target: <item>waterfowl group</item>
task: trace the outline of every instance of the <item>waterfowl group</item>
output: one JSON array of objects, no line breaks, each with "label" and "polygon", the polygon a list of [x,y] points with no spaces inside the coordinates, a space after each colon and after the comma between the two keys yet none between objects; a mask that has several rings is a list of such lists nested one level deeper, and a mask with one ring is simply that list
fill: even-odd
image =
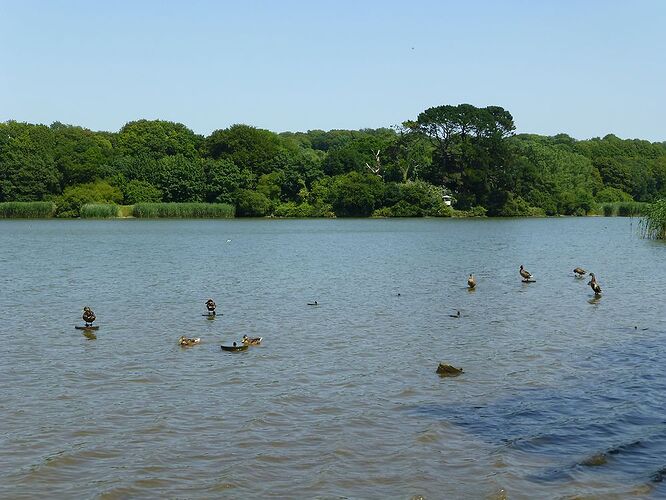
[{"label": "waterfowl group", "polygon": [[93,322],[97,319],[94,313],[89,306],[85,306],[83,310],[82,320],[83,319],[85,323],[86,328],[87,327],[92,327]]},{"label": "waterfowl group", "polygon": [[181,336],[178,341],[178,344],[182,347],[190,347],[200,343],[202,339],[198,338],[188,338],[184,336]]}]

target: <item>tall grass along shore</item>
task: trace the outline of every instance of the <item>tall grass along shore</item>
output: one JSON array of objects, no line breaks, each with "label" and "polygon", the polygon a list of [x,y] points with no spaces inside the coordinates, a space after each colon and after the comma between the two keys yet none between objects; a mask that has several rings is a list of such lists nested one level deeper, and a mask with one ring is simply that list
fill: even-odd
[{"label": "tall grass along shore", "polygon": [[666,239],[666,199],[662,199],[650,205],[646,212],[644,217],[641,222],[642,233],[644,237],[654,239]]},{"label": "tall grass along shore", "polygon": [[0,218],[48,218],[53,217],[57,206],[51,202],[4,202],[0,204]]},{"label": "tall grass along shore", "polygon": [[141,203],[134,205],[133,216],[139,218],[233,218],[235,214],[235,209],[232,205],[226,204],[194,203]]}]

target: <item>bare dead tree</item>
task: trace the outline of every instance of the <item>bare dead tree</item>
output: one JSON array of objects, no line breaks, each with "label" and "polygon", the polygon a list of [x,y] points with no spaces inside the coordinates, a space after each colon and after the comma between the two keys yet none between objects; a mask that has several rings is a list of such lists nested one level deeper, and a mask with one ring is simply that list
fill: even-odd
[{"label": "bare dead tree", "polygon": [[382,177],[381,172],[380,151],[379,149],[375,152],[373,149],[372,153],[374,154],[375,158],[375,164],[372,166],[366,162],[365,164],[368,169],[374,174],[380,177]]}]

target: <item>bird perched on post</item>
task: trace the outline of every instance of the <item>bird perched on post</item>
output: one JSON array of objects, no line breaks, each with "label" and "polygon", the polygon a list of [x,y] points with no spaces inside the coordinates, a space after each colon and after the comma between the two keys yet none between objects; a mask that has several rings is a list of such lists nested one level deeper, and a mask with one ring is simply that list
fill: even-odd
[{"label": "bird perched on post", "polygon": [[587,271],[579,267],[576,267],[573,271],[577,277],[582,278],[587,272]]},{"label": "bird perched on post", "polygon": [[532,279],[532,274],[526,270],[524,269],[523,265],[521,265],[519,271],[520,274],[524,281],[526,282]]},{"label": "bird perched on post", "polygon": [[216,305],[214,301],[212,299],[208,299],[206,302],[206,307],[209,313],[209,314],[214,315],[216,314],[215,309],[216,309]]},{"label": "bird perched on post", "polygon": [[474,289],[476,285],[476,281],[473,275],[474,274],[470,274],[468,280],[467,279],[468,288],[470,289]]},{"label": "bird perched on post", "polygon": [[93,322],[97,319],[94,313],[89,306],[85,306],[83,310],[82,320],[83,319],[85,323],[86,328],[87,327],[92,326]]},{"label": "bird perched on post", "polygon": [[588,283],[594,292],[596,296],[600,296],[602,292],[602,290],[596,279],[596,277],[594,273],[590,273],[590,280]]}]

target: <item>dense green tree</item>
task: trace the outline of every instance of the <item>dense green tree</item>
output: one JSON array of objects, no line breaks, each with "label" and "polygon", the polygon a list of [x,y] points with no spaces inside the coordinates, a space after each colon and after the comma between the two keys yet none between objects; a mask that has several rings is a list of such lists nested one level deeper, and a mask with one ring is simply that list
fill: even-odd
[{"label": "dense green tree", "polygon": [[383,184],[381,180],[378,176],[370,174],[362,174],[358,172],[350,172],[350,173],[334,177],[329,193],[330,201],[334,211],[337,216],[353,216],[362,217],[371,215],[374,209],[380,207],[383,196]]},{"label": "dense green tree", "polygon": [[491,193],[510,190],[511,179],[507,171],[507,165],[511,159],[511,152],[506,138],[512,135],[515,128],[511,114],[501,107],[493,106],[479,109],[467,103],[456,106],[445,105],[428,109],[418,115],[417,120],[405,122],[404,126],[429,138],[434,146],[433,160],[429,167],[423,170],[423,178],[435,185],[443,185],[452,190],[463,208],[481,204],[492,204]]},{"label": "dense green tree", "polygon": [[298,152],[298,145],[293,141],[286,139],[282,139],[279,135],[272,132],[241,124],[237,124],[223,130],[217,130],[205,139],[202,149],[205,156],[215,159],[229,159],[241,169],[246,169],[257,175],[266,174],[290,162],[290,158]]},{"label": "dense green tree", "polygon": [[125,124],[115,138],[115,151],[120,156],[137,157],[141,156],[148,157],[158,160],[166,156],[180,155],[189,159],[198,158],[198,150],[204,138],[195,134],[183,124],[159,120],[139,120]]},{"label": "dense green tree", "polygon": [[123,195],[120,189],[111,185],[105,181],[96,181],[96,182],[67,187],[59,198],[56,199],[57,213],[57,217],[79,217],[81,206],[90,203],[121,203],[123,199]]},{"label": "dense green tree", "polygon": [[42,125],[33,125],[11,121],[0,124],[0,202],[9,201],[39,201],[50,195],[59,194],[61,176],[54,161],[53,150],[54,143],[52,131],[47,127]]},{"label": "dense green tree", "polygon": [[111,173],[110,165],[112,160],[113,152],[112,144],[106,134],[99,134],[80,127],[65,125],[55,121],[50,128],[53,134],[54,147],[53,152],[55,163],[61,175],[62,186],[66,186],[91,182],[95,180],[106,176]]},{"label": "dense green tree", "polygon": [[205,200],[211,203],[228,203],[234,205],[236,204],[236,194],[241,189],[249,189],[254,187],[256,183],[254,174],[246,169],[242,170],[229,159],[222,159],[216,160],[210,159],[206,159],[202,162],[206,179],[205,192]]},{"label": "dense green tree", "polygon": [[205,186],[205,176],[203,166],[200,159],[190,159],[182,155],[164,157],[158,161],[158,169],[157,174],[154,180],[156,186],[163,194],[163,201],[168,202],[196,202],[203,201]]},{"label": "dense green tree", "polygon": [[124,186],[123,192],[124,196],[124,203],[130,205],[138,203],[153,203],[162,201],[162,191],[147,181],[135,180],[128,181]]}]

